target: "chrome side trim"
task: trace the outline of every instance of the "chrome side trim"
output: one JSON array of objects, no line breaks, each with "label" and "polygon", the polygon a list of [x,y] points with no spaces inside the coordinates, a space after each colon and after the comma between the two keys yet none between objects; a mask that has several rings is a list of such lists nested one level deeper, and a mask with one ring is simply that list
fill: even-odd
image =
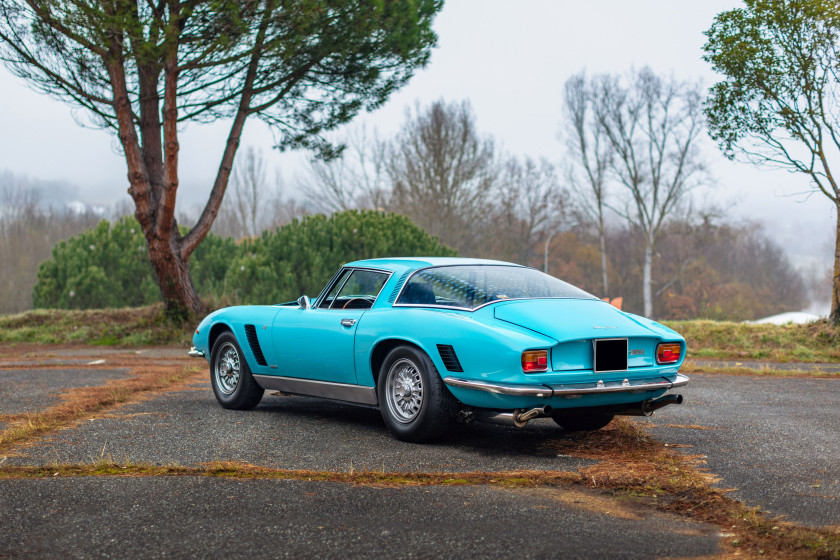
[{"label": "chrome side trim", "polygon": [[675,380],[671,381],[664,377],[636,380],[625,384],[626,380],[605,382],[601,380],[591,383],[582,383],[563,385],[525,385],[492,383],[451,377],[443,378],[444,383],[453,387],[473,389],[499,394],[517,396],[533,396],[543,398],[619,392],[639,392],[664,389],[669,389],[686,385],[690,381],[688,377],[677,373]]},{"label": "chrome side trim", "polygon": [[205,356],[204,352],[198,351],[194,346],[189,350],[188,355],[189,357],[198,358],[202,358]]},{"label": "chrome side trim", "polygon": [[254,374],[253,377],[262,388],[269,390],[275,390],[283,392],[324,398],[368,405],[377,405],[378,401],[375,387],[370,387],[348,384],[286,377],[280,376]]}]

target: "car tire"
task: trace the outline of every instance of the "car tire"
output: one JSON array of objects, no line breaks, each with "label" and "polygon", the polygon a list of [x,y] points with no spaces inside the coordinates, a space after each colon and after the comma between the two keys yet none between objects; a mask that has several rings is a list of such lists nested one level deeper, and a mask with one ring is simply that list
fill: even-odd
[{"label": "car tire", "polygon": [[552,417],[555,422],[564,429],[568,431],[595,431],[603,428],[609,424],[613,419],[615,415],[606,413],[596,414],[588,414],[579,412],[569,411],[554,414]]},{"label": "car tire", "polygon": [[237,410],[248,410],[253,408],[260,402],[265,390],[257,384],[252,375],[250,369],[234,334],[230,332],[225,332],[216,339],[211,352],[210,371],[211,382],[214,394],[223,408]]},{"label": "car tire", "polygon": [[377,390],[380,410],[387,427],[396,438],[405,441],[418,443],[434,440],[443,435],[451,425],[457,411],[457,402],[445,386],[430,358],[423,352],[415,347],[407,345],[401,345],[390,351],[381,366],[378,379]]}]

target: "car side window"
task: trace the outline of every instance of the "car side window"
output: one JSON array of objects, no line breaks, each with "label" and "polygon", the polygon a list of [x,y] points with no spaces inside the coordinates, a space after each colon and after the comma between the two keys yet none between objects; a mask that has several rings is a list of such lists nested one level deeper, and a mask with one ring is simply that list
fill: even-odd
[{"label": "car side window", "polygon": [[368,270],[356,269],[342,286],[337,296],[332,299],[331,309],[368,309],[372,306],[388,277],[385,273]]},{"label": "car side window", "polygon": [[352,269],[344,269],[336,278],[329,290],[329,292],[324,296],[323,300],[319,303],[318,307],[324,309],[330,308],[336,296],[352,272]]}]

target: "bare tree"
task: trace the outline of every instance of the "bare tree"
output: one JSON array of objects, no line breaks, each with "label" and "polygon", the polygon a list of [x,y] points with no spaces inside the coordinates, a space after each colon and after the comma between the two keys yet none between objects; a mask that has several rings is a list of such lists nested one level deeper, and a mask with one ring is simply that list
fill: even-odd
[{"label": "bare tree", "polygon": [[567,175],[578,208],[583,214],[586,220],[594,224],[599,238],[603,292],[605,297],[610,295],[608,282],[605,215],[607,199],[607,188],[609,168],[612,162],[614,147],[607,137],[606,132],[595,116],[594,107],[596,100],[597,83],[587,79],[586,75],[583,71],[566,80],[564,91],[564,101],[566,118],[561,137],[565,142],[570,163]]},{"label": "bare tree", "polygon": [[375,132],[371,135],[365,127],[358,127],[339,141],[345,148],[340,157],[327,160],[315,158],[310,159],[306,172],[297,178],[298,189],[302,192],[307,203],[316,209],[327,213],[352,209],[385,209],[389,204],[390,185],[386,170],[386,143],[381,141]]},{"label": "bare tree", "polygon": [[262,203],[266,196],[269,189],[266,177],[266,166],[264,157],[261,151],[257,151],[252,147],[248,147],[240,160],[234,165],[233,180],[233,208],[243,236],[254,237],[261,231],[261,224],[265,209]]},{"label": "bare tree", "polygon": [[555,167],[544,159],[536,161],[528,157],[521,161],[517,158],[509,157],[502,168],[493,199],[497,201],[485,229],[486,248],[490,252],[485,256],[531,265],[539,255],[538,246],[541,241],[554,232],[565,222],[567,193],[560,187]]},{"label": "bare tree", "polygon": [[238,239],[257,236],[267,229],[281,226],[306,213],[304,208],[296,200],[285,197],[282,176],[279,170],[275,170],[273,183],[269,180],[265,159],[262,151],[249,147],[234,168],[232,176],[232,189],[228,197],[221,206],[213,227],[215,234]]},{"label": "bare tree", "polygon": [[393,187],[391,207],[406,216],[445,244],[457,249],[463,254],[474,254],[480,249],[482,229],[488,214],[488,195],[494,188],[497,168],[495,146],[492,139],[479,136],[469,102],[447,103],[441,100],[422,110],[417,105],[413,112],[408,111],[405,124],[391,144],[388,161],[388,171]]},{"label": "bare tree", "polygon": [[18,312],[31,308],[33,286],[36,282],[40,264],[49,257],[55,244],[95,225],[101,218],[89,209],[83,208],[78,211],[65,207],[56,208],[45,205],[41,195],[42,187],[49,191],[49,184],[4,172],[0,176],[0,264],[0,313]]},{"label": "bare tree", "polygon": [[643,264],[643,295],[645,316],[653,316],[653,301],[651,271],[656,244],[663,226],[676,210],[686,207],[689,192],[705,178],[705,167],[696,142],[704,126],[700,85],[660,78],[647,67],[624,78],[604,76],[597,81],[597,98],[594,106],[595,116],[615,154],[610,164],[611,175],[625,190],[624,203],[611,207],[642,232],[645,242]]}]

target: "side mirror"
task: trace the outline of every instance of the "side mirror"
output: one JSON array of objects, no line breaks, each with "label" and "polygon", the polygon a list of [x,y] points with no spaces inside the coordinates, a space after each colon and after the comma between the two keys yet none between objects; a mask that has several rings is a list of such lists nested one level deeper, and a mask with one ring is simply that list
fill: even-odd
[{"label": "side mirror", "polygon": [[297,301],[298,305],[299,303],[300,308],[306,310],[311,308],[311,303],[309,298],[305,295],[302,295]]}]

